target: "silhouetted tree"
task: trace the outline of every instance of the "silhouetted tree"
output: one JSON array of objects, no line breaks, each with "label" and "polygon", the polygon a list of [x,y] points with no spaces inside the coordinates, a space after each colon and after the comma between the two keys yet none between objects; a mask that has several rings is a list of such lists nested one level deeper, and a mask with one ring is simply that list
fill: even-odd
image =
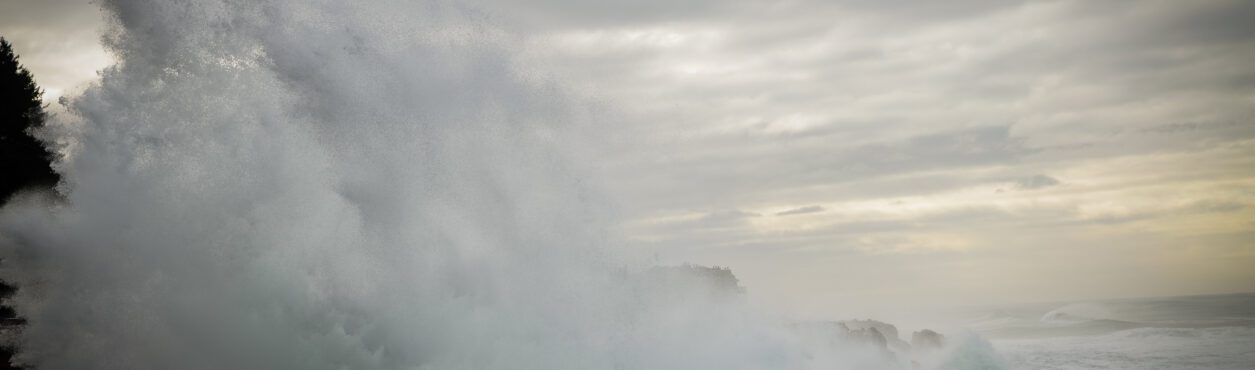
[{"label": "silhouetted tree", "polygon": [[33,135],[33,130],[43,126],[46,116],[42,100],[42,90],[36,85],[30,72],[20,65],[10,43],[6,39],[0,38],[0,202],[5,202],[20,190],[34,188],[51,189],[60,179],[51,166],[52,154]]},{"label": "silhouetted tree", "polygon": [[[10,43],[0,37],[0,205],[7,202],[16,192],[27,189],[52,189],[60,179],[51,167],[52,155],[39,140],[34,137],[34,130],[43,126],[46,116],[42,100],[42,91],[35,83],[31,73],[20,65]],[[24,322],[7,303],[0,305],[0,330],[9,331],[18,329]],[[0,345],[0,370],[19,368],[10,365],[14,349]],[[8,298],[16,291],[14,287],[0,281],[0,297]]]}]

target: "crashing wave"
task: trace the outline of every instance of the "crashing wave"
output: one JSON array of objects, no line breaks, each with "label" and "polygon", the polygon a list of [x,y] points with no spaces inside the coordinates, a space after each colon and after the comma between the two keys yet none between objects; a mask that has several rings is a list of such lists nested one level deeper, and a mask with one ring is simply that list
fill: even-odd
[{"label": "crashing wave", "polygon": [[162,1],[102,0],[113,24],[104,39],[119,61],[81,95],[66,101],[71,113],[54,122],[50,133],[70,151],[57,168],[64,176],[65,203],[29,202],[8,205],[0,214],[0,278],[21,287],[10,302],[28,322],[18,335],[19,362],[43,369],[831,369],[892,369],[904,366],[861,347],[839,345],[835,334],[802,335],[786,322],[719,292],[729,286],[720,271],[654,272],[617,254],[607,228],[612,224],[581,160],[575,108],[563,92],[516,63],[512,39],[486,22],[481,11],[446,1],[234,0]]}]

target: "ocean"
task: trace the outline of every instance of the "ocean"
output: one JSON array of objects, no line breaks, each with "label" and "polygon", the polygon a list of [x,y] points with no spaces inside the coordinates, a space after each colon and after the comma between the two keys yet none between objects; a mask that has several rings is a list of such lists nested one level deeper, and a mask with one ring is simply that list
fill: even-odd
[{"label": "ocean", "polygon": [[965,325],[989,341],[1012,369],[1255,369],[1255,293],[1130,299],[1014,305],[972,310]]}]

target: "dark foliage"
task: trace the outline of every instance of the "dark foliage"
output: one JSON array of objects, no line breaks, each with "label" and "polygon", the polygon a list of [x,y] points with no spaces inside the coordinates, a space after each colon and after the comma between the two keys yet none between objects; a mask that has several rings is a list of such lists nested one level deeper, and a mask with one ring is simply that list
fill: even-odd
[{"label": "dark foliage", "polygon": [[[31,189],[51,189],[58,183],[59,176],[51,167],[52,155],[39,140],[33,136],[33,131],[43,125],[46,117],[42,101],[42,92],[35,83],[31,73],[20,65],[10,43],[0,37],[0,205],[7,201],[19,191]],[[20,330],[23,321],[12,308],[7,305],[0,305],[0,331]],[[9,364],[14,349],[0,346],[0,370],[18,368]],[[0,297],[7,298],[15,292],[16,288],[0,281]]]},{"label": "dark foliage", "polygon": [[42,92],[35,83],[30,72],[20,65],[10,43],[0,37],[0,201],[6,201],[20,190],[36,188],[51,189],[60,179],[51,167],[51,153],[32,134],[33,130],[42,126],[46,117],[42,101]]}]

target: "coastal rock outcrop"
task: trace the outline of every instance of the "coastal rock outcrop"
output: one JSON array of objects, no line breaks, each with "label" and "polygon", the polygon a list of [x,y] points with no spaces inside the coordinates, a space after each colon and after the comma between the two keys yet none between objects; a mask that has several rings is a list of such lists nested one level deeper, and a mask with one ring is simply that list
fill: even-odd
[{"label": "coastal rock outcrop", "polygon": [[938,350],[945,346],[945,340],[944,336],[934,331],[927,329],[912,333],[912,338],[910,343],[913,351],[916,352]]},{"label": "coastal rock outcrop", "polygon": [[869,320],[849,320],[839,322],[851,331],[869,330],[877,332],[884,337],[886,346],[894,351],[903,352],[910,352],[911,345],[900,338],[898,330],[894,325],[879,321],[867,319]]}]

